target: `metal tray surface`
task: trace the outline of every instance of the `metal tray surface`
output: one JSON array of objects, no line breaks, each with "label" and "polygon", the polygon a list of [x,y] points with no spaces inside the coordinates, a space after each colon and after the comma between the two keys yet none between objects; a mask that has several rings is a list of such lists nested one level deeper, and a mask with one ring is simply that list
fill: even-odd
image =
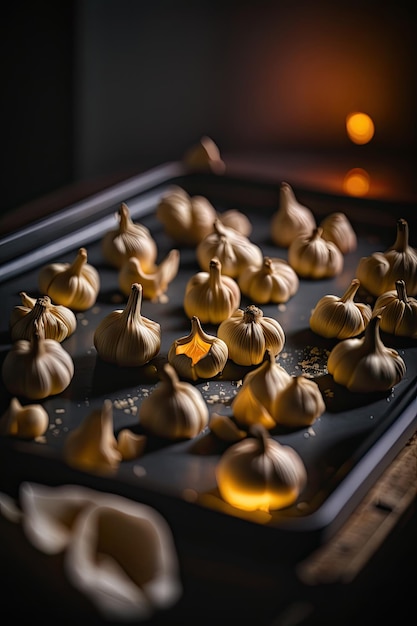
[{"label": "metal tray surface", "polygon": [[[61,214],[66,227],[57,230],[57,215],[31,227],[39,236],[37,251],[29,250],[30,227],[12,236],[20,256],[3,259],[5,271],[0,284],[1,318],[1,361],[11,347],[8,326],[11,308],[20,303],[19,291],[25,291],[33,297],[39,295],[37,282],[40,266],[53,261],[71,261],[81,244],[88,249],[88,261],[100,272],[101,290],[95,307],[77,314],[77,331],[62,343],[75,362],[75,375],[69,387],[62,393],[42,401],[50,417],[50,426],[42,441],[25,441],[1,437],[2,472],[14,477],[16,487],[25,480],[50,484],[77,483],[118,493],[156,505],[179,533],[216,528],[216,537],[228,543],[246,537],[261,543],[272,540],[279,552],[312,540],[319,542],[333,534],[415,431],[417,424],[417,342],[381,335],[385,344],[397,348],[407,365],[406,376],[387,394],[353,394],[334,383],[326,368],[327,354],[336,342],[316,336],[308,327],[309,314],[319,298],[327,294],[342,295],[352,280],[359,258],[393,244],[398,217],[414,220],[405,206],[376,205],[352,198],[335,198],[295,188],[297,199],[312,208],[318,222],[329,212],[342,209],[350,219],[359,239],[357,251],[345,255],[343,273],[331,280],[301,280],[298,292],[284,305],[260,305],[265,315],[276,318],[285,330],[286,343],[277,361],[291,374],[304,374],[317,380],[326,403],[326,411],[310,428],[271,430],[271,436],[297,450],[306,465],[308,483],[295,505],[272,513],[238,511],[221,500],[217,488],[214,471],[226,444],[214,445],[206,430],[192,440],[170,442],[150,436],[143,456],[133,461],[123,461],[115,475],[102,477],[69,468],[62,460],[62,448],[67,436],[93,409],[101,407],[105,398],[112,399],[115,434],[123,428],[142,433],[137,411],[143,398],[159,383],[153,368],[118,368],[100,361],[93,346],[93,334],[101,319],[116,308],[123,308],[126,300],[119,291],[116,270],[104,264],[100,245],[103,234],[118,224],[115,215],[119,201],[127,202],[134,220],[147,226],[158,244],[158,263],[176,244],[166,235],[154,212],[160,197],[172,184],[180,185],[190,193],[208,196],[218,211],[236,207],[247,214],[254,228],[249,238],[260,246],[265,256],[287,258],[287,251],[276,247],[270,240],[270,219],[278,204],[279,177],[273,181],[206,174],[183,172],[176,165],[152,176],[150,185],[142,175],[135,184],[113,190],[106,205],[102,197],[90,201],[80,228],[68,225],[69,209]],[[189,333],[191,325],[182,308],[185,282],[199,270],[194,248],[181,248],[180,272],[168,287],[166,304],[143,301],[142,314],[160,323],[163,343],[154,364],[162,364],[173,341]],[[228,364],[220,378],[196,382],[211,411],[231,415],[230,404],[247,369]],[[1,415],[11,398],[0,381]],[[206,331],[216,335],[216,326],[203,325]],[[241,308],[252,303],[242,295]],[[128,188],[133,195],[122,195]]]}]

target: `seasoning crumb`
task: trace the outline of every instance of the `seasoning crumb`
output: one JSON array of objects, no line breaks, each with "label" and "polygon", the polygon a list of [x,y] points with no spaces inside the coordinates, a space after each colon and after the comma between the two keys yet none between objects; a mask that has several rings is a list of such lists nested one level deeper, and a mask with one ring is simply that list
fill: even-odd
[{"label": "seasoning crumb", "polygon": [[143,466],[139,465],[134,465],[133,470],[133,471],[136,476],[141,477],[146,476],[147,473],[145,468]]}]

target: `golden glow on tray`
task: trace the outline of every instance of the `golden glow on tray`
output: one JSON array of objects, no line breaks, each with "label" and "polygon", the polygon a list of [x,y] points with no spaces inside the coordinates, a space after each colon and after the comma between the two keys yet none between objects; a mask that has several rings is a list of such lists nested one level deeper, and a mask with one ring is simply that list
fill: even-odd
[{"label": "golden glow on tray", "polygon": [[349,139],[354,143],[360,145],[369,143],[373,137],[375,132],[375,128],[374,123],[370,116],[362,112],[354,112],[347,115],[346,120],[346,129]]},{"label": "golden glow on tray", "polygon": [[370,177],[367,171],[362,168],[353,168],[346,173],[343,182],[343,191],[349,195],[356,196],[365,196],[369,192],[370,186]]}]

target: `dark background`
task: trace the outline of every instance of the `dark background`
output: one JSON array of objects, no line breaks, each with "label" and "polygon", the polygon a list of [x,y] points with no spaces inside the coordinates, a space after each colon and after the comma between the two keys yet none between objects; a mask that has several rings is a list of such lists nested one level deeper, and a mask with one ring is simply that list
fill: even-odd
[{"label": "dark background", "polygon": [[397,155],[412,154],[415,147],[415,21],[405,3],[298,1],[249,1],[123,0],[40,0],[33,2],[19,0],[2,7],[2,123],[3,170],[0,209],[6,211],[66,185],[80,181],[101,180],[180,158],[204,134],[211,136],[223,152],[279,151],[312,149],[329,152],[352,149],[345,132],[344,123],[347,112],[357,109],[370,113],[376,123],[376,133],[371,145],[362,149],[387,154],[396,168]]}]

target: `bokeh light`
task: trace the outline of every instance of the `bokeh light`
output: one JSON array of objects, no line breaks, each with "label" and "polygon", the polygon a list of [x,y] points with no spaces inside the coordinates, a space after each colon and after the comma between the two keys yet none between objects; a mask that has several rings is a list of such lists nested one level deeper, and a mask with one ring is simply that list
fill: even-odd
[{"label": "bokeh light", "polygon": [[375,132],[375,129],[373,121],[370,116],[365,113],[359,112],[354,112],[347,115],[346,120],[346,129],[348,136],[352,142],[359,145],[369,143],[373,137]]},{"label": "bokeh light", "polygon": [[370,184],[370,177],[367,171],[361,168],[353,168],[347,172],[344,178],[343,183],[343,191],[349,195],[356,196],[365,196],[369,192]]}]

